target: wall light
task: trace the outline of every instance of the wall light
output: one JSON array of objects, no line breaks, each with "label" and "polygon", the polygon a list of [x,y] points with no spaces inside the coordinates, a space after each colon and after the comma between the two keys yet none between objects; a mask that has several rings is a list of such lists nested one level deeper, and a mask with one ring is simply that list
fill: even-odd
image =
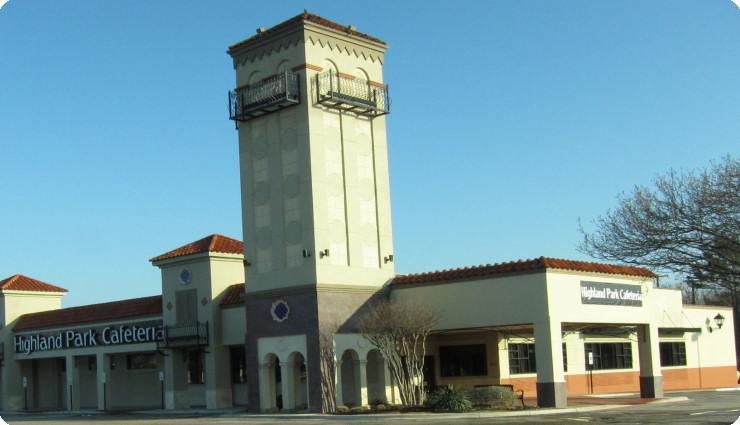
[{"label": "wall light", "polygon": [[[721,329],[724,323],[725,318],[719,312],[713,319],[716,326],[716,329]],[[708,319],[707,322],[707,326],[709,333],[713,332],[714,329]]]}]

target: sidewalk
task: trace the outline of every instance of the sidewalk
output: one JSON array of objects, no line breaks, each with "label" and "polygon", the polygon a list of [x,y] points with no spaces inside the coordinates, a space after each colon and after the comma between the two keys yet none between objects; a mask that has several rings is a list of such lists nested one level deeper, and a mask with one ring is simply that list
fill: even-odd
[{"label": "sidewalk", "polygon": [[98,417],[126,415],[149,417],[166,417],[170,418],[187,417],[202,417],[272,419],[283,421],[299,420],[348,421],[360,420],[365,421],[385,421],[394,420],[431,421],[455,419],[468,419],[547,415],[581,413],[624,408],[636,405],[655,403],[667,403],[688,401],[687,396],[669,397],[657,400],[643,399],[620,395],[620,397],[573,397],[568,399],[569,406],[561,409],[551,408],[535,408],[536,400],[525,399],[527,408],[522,410],[502,411],[480,411],[465,413],[386,413],[343,415],[328,415],[308,413],[280,414],[265,414],[247,413],[242,409],[222,409],[218,410],[200,409],[127,411],[80,411],[70,412],[66,411],[48,412],[16,412],[8,413],[0,412],[0,416],[9,418],[26,416],[41,415],[48,417]]}]

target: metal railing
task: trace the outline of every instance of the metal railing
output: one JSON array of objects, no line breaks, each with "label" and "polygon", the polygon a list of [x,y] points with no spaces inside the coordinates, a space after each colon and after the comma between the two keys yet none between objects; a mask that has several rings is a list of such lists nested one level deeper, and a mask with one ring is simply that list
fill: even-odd
[{"label": "metal railing", "polygon": [[199,346],[205,346],[209,344],[209,328],[207,320],[206,322],[196,322],[173,326],[163,326],[163,333],[162,348]]},{"label": "metal railing", "polygon": [[387,86],[373,83],[367,80],[339,74],[331,70],[316,75],[317,102],[344,111],[351,111],[361,115],[377,116],[386,114],[390,112],[390,100]]},{"label": "metal railing", "polygon": [[284,73],[275,75],[253,84],[241,87],[229,92],[229,105],[230,119],[237,121],[246,121],[277,110],[300,103],[300,95],[299,78],[297,73],[285,71]]}]

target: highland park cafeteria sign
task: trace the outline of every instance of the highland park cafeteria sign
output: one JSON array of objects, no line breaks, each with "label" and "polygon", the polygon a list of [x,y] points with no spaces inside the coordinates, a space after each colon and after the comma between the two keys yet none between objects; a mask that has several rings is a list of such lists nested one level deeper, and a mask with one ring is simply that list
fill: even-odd
[{"label": "highland park cafeteria sign", "polygon": [[581,300],[582,304],[594,304],[624,306],[642,306],[642,289],[640,285],[618,284],[582,281],[580,286],[581,290]]},{"label": "highland park cafeteria sign", "polygon": [[22,353],[29,354],[37,352],[116,345],[146,343],[159,341],[163,339],[162,325],[158,323],[139,323],[135,325],[119,325],[100,328],[93,328],[82,330],[65,330],[57,333],[47,334],[16,335],[14,343],[16,353]]}]

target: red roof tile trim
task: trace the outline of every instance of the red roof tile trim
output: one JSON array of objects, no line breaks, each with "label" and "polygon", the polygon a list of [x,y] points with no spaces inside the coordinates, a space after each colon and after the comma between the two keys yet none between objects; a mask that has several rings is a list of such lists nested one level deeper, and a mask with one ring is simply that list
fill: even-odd
[{"label": "red roof tile trim", "polygon": [[151,262],[156,262],[178,257],[201,253],[212,252],[236,254],[243,254],[244,250],[243,244],[241,241],[217,234],[213,234],[197,241],[185,245],[150,259]]},{"label": "red roof tile trim", "polygon": [[162,315],[162,295],[111,302],[26,314],[21,316],[14,327],[14,331],[19,331],[42,328],[57,327],[94,322],[112,321],[131,318]]},{"label": "red roof tile trim", "polygon": [[548,269],[554,269],[633,276],[653,278],[657,275],[645,268],[560,259],[544,257],[540,257],[535,259],[493,264],[415,274],[399,275],[394,278],[392,285],[402,285],[446,281],[451,281],[485,277],[493,275],[544,271]]},{"label": "red roof tile trim", "polygon": [[240,283],[229,286],[226,290],[223,297],[220,303],[221,306],[234,306],[244,304],[245,302],[244,295],[245,297],[245,284]]},{"label": "red roof tile trim", "polygon": [[386,45],[385,42],[377,38],[350,28],[350,26],[345,26],[316,15],[306,12],[296,16],[274,26],[264,31],[250,37],[229,47],[229,52],[232,53],[237,49],[245,45],[267,37],[272,34],[301,22],[310,22],[324,27],[342,32],[374,42]]},{"label": "red roof tile trim", "polygon": [[69,290],[18,274],[17,274],[1,281],[0,282],[0,290],[25,291],[43,292],[64,293],[68,292]]}]

